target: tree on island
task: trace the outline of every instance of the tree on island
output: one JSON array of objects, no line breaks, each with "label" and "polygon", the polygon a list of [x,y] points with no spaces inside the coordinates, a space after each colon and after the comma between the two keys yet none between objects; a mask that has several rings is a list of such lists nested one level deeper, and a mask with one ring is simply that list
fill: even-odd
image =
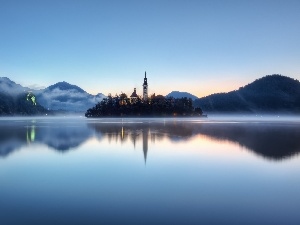
[{"label": "tree on island", "polygon": [[133,98],[128,98],[126,94],[122,93],[123,94],[117,95],[117,94],[113,97],[110,95],[97,104],[92,108],[88,109],[84,116],[89,117],[101,117],[138,116],[201,116],[202,112],[201,108],[193,108],[193,102],[191,98],[181,98],[165,97],[161,95],[157,95],[153,94],[147,101],[142,101],[141,97]]}]

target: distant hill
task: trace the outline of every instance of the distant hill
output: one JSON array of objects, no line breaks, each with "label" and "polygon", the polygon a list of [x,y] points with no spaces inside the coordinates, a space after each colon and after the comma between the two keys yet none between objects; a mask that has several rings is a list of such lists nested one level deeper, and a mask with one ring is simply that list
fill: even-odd
[{"label": "distant hill", "polygon": [[275,113],[279,112],[284,113],[300,113],[300,81],[285,76],[274,74],[276,75],[268,75],[234,91],[223,93],[214,94],[201,98],[195,100],[194,104],[202,109],[206,113],[212,112],[219,113],[262,113],[260,112],[269,113]]},{"label": "distant hill", "polygon": [[168,97],[181,98],[185,97],[190,98],[194,101],[196,99],[198,99],[198,97],[187,92],[173,91],[167,95],[165,96]]},{"label": "distant hill", "polygon": [[48,109],[53,110],[58,110],[76,112],[85,112],[88,108],[92,107],[97,103],[101,101],[104,97],[106,96],[100,93],[96,95],[92,95],[88,93],[79,87],[75,85],[70,84],[64,81],[65,82],[59,82],[44,89],[37,92],[37,99],[40,103],[42,105]]},{"label": "distant hill", "polygon": [[59,82],[53,85],[50,85],[47,89],[51,91],[56,90],[54,89],[59,89],[64,91],[64,90],[66,91],[70,90],[74,90],[80,93],[87,93],[84,90],[79,87],[75,85],[70,84],[64,81],[63,82]]}]

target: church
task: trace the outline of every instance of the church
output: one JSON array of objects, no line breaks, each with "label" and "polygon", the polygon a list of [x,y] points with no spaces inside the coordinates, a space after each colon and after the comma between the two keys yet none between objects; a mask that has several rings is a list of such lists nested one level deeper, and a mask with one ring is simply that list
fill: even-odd
[{"label": "church", "polygon": [[[146,71],[145,70],[145,75],[143,85],[142,84],[143,88],[143,94],[142,99],[145,103],[148,99],[148,84],[146,75]],[[130,97],[130,101],[131,103],[135,103],[138,99],[139,97],[136,92],[136,88],[134,88],[134,90]]]}]

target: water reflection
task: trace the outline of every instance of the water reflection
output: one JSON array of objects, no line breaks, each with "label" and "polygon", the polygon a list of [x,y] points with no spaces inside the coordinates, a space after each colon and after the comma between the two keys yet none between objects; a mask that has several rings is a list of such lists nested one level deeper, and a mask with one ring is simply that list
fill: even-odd
[{"label": "water reflection", "polygon": [[98,120],[64,121],[60,120],[58,121],[11,121],[5,122],[1,121],[0,126],[0,157],[4,157],[26,145],[41,143],[46,145],[52,149],[63,152],[71,149],[75,149],[83,143],[94,136],[100,141],[105,138],[110,142],[123,142],[130,141],[135,149],[137,142],[141,141],[143,150],[145,163],[146,163],[149,149],[149,141],[153,143],[166,139],[172,142],[186,142],[200,134],[209,138],[212,142],[219,141],[228,141],[233,144],[237,144],[267,159],[276,160],[280,160],[294,156],[300,152],[300,125],[288,122],[280,123],[262,122],[258,123],[254,122],[222,122],[200,121],[176,121],[172,120],[166,121],[161,120],[145,121],[138,121],[134,120],[125,122],[118,122]]},{"label": "water reflection", "polygon": [[27,143],[34,142],[35,140],[35,127],[33,124],[31,127],[31,130],[28,126],[27,129],[27,136],[26,134],[27,139]]},{"label": "water reflection", "polygon": [[166,138],[174,142],[181,141],[185,141],[193,136],[194,136],[193,130],[195,126],[199,126],[199,124],[194,124],[183,122],[184,123],[175,122],[152,122],[126,123],[89,123],[88,126],[95,130],[99,140],[106,138],[111,142],[112,141],[119,142],[117,141],[125,142],[129,140],[132,142],[134,149],[138,141],[142,141],[143,150],[145,163],[147,162],[148,145],[149,140],[153,143],[160,141],[164,138]]},{"label": "water reflection", "polygon": [[44,144],[53,149],[57,151],[65,152],[73,148],[77,148],[81,144],[87,140],[92,136],[92,130],[87,127],[86,123],[74,123],[59,121],[21,121],[13,122],[4,122],[0,123],[0,157],[4,157],[19,149],[23,146],[38,143]]},{"label": "water reflection", "polygon": [[227,140],[239,144],[239,145],[248,149],[265,158],[275,160],[279,160],[291,157],[300,153],[300,128],[298,124],[288,123],[253,123],[227,123],[223,124],[221,123],[203,124],[199,130],[198,129],[199,133],[203,134],[215,140]]},{"label": "water reflection", "polygon": [[125,142],[129,140],[130,140],[135,148],[136,148],[136,143],[142,138],[142,142],[144,158],[145,164],[147,160],[148,146],[149,137],[151,137],[151,141],[155,143],[156,136],[160,137],[162,135],[157,135],[157,133],[155,133],[155,129],[151,129],[149,123],[89,123],[89,127],[90,127],[96,131],[96,135],[98,136],[98,139],[106,138],[110,141],[109,142],[113,141],[117,142],[119,139],[121,142]]},{"label": "water reflection", "polygon": [[229,141],[240,145],[267,159],[275,160],[279,160],[290,157],[300,152],[300,128],[298,124],[288,123],[282,123],[230,122],[205,122],[181,121],[163,123],[154,122],[148,123],[139,123],[135,124],[127,123],[118,123],[114,124],[100,123],[92,123],[88,125],[94,129],[95,129],[96,133],[101,134],[101,138],[107,137],[111,141],[111,139],[125,141],[129,136],[134,146],[137,140],[142,138],[144,155],[146,162],[148,149],[148,142],[149,138],[153,142],[166,138],[174,142],[179,141],[185,141],[199,134],[204,135],[214,141]]}]

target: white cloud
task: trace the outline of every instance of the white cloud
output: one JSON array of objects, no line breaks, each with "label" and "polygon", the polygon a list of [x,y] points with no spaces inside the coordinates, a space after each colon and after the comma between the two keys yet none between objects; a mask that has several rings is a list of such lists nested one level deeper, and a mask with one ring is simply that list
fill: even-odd
[{"label": "white cloud", "polygon": [[29,85],[28,88],[35,90],[41,90],[47,88],[45,86],[41,86],[37,84],[31,84],[33,85]]},{"label": "white cloud", "polygon": [[40,92],[38,95],[38,102],[45,107],[54,110],[78,111],[86,111],[87,109],[92,107],[97,103],[103,99],[103,97],[98,96],[94,96],[87,93],[78,92],[78,91],[74,89],[66,90],[62,90],[58,88],[56,88],[52,90],[47,90],[44,92]]}]

